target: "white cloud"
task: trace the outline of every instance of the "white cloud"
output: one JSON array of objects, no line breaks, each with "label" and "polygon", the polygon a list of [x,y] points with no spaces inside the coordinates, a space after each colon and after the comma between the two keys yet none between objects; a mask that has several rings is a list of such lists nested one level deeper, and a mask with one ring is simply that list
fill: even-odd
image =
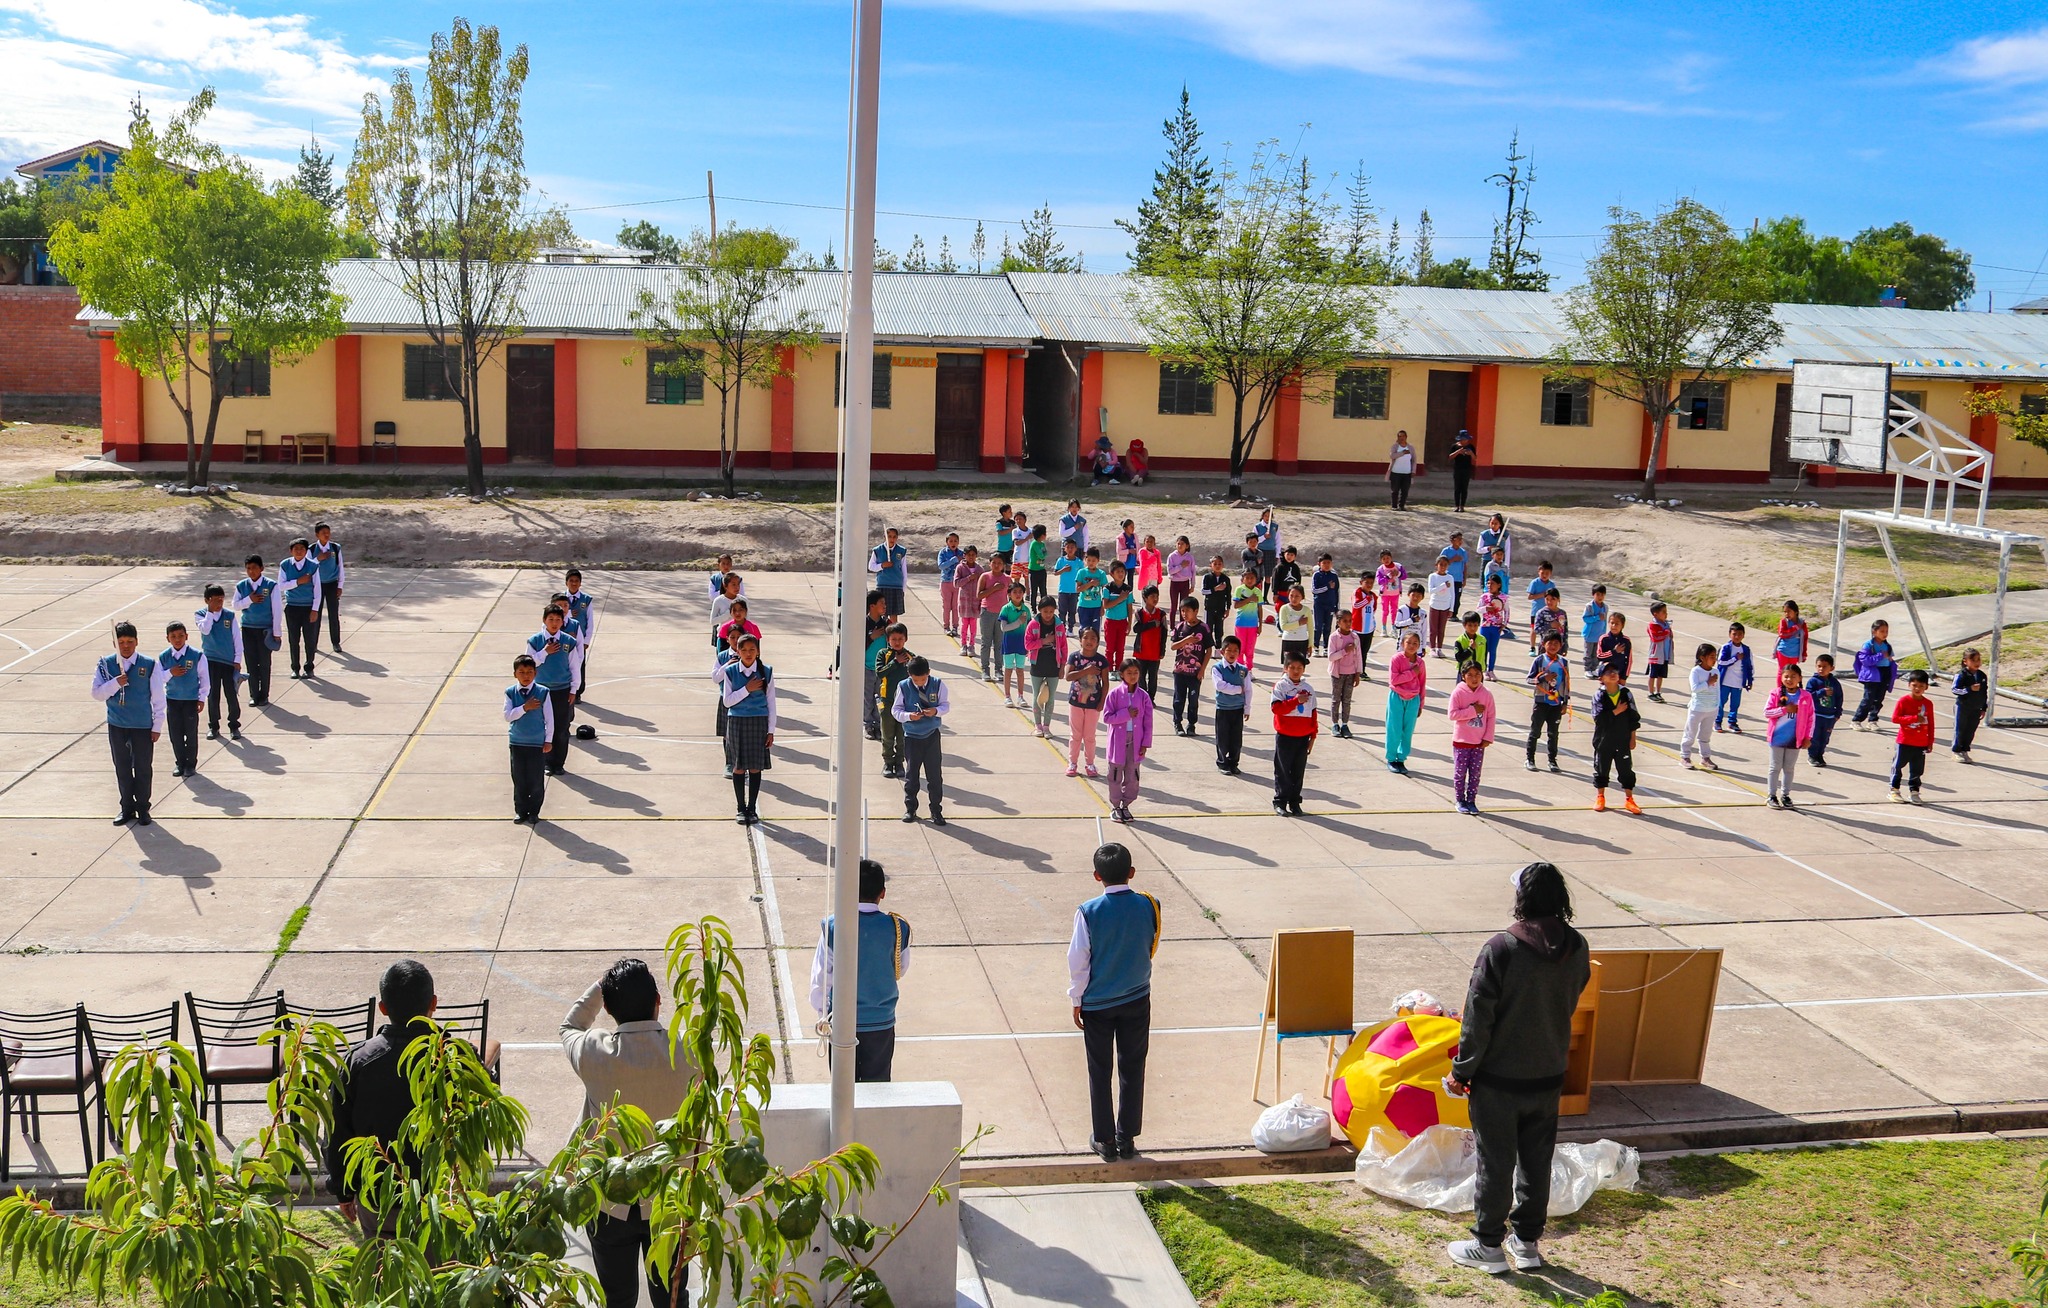
[{"label": "white cloud", "polygon": [[1455,79],[1457,67],[1500,54],[1486,34],[1486,20],[1470,0],[1192,0],[906,0],[930,7],[966,8],[1024,16],[1143,21],[1154,27],[1174,24],[1219,47],[1256,61],[1288,68],[1325,67],[1424,79]]},{"label": "white cloud", "polygon": [[1992,109],[1977,125],[1989,131],[2027,133],[2048,130],[2048,52],[2048,24],[2026,32],[1976,38],[1962,42],[1945,55],[1930,62],[1922,71],[1936,78],[1960,84],[1981,97]]},{"label": "white cloud", "polygon": [[379,72],[405,60],[351,53],[340,41],[316,33],[305,15],[255,16],[202,0],[0,0],[0,68],[5,68],[5,116],[0,125],[0,163],[11,164],[95,139],[124,140],[129,104],[137,95],[154,114],[168,114],[203,86],[215,86],[219,100],[205,127],[209,135],[266,167],[292,155],[313,129],[330,142],[352,136],[363,95],[388,85]]}]

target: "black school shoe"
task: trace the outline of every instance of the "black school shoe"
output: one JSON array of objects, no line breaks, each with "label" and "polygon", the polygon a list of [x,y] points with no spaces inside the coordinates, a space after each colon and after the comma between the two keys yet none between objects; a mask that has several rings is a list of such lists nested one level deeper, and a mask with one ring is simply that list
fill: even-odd
[{"label": "black school shoe", "polygon": [[1132,1159],[1136,1153],[1134,1138],[1119,1132],[1116,1141],[1116,1152],[1119,1159]]},{"label": "black school shoe", "polygon": [[1090,1142],[1090,1149],[1105,1162],[1112,1162],[1117,1161],[1119,1154],[1119,1147],[1114,1143],[1105,1144],[1091,1137]]}]

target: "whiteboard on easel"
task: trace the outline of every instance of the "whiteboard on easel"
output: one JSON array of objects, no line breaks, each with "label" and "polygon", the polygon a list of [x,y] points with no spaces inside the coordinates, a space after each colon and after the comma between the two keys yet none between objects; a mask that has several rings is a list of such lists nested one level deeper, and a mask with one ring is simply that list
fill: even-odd
[{"label": "whiteboard on easel", "polygon": [[1798,462],[1877,472],[1889,470],[1890,363],[1834,363],[1794,360],[1789,432],[1789,457]]}]

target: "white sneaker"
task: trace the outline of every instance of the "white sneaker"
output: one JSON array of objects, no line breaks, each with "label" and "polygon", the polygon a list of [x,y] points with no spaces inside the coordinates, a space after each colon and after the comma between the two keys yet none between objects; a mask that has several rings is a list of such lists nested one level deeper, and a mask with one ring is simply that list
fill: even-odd
[{"label": "white sneaker", "polygon": [[1919,790],[1912,790],[1909,795],[1909,802],[1916,805],[1924,805],[1926,801]]},{"label": "white sneaker", "polygon": [[1509,1261],[1501,1247],[1486,1247],[1474,1238],[1454,1242],[1447,1246],[1447,1253],[1451,1261],[1459,1265],[1477,1269],[1492,1275],[1503,1275],[1509,1270]]},{"label": "white sneaker", "polygon": [[1889,798],[1892,803],[1902,803],[1907,802],[1900,790],[1896,788],[1892,788],[1889,792]]},{"label": "white sneaker", "polygon": [[1538,1270],[1545,1265],[1537,1241],[1524,1242],[1511,1233],[1505,1239],[1503,1251],[1515,1270],[1525,1272]]}]

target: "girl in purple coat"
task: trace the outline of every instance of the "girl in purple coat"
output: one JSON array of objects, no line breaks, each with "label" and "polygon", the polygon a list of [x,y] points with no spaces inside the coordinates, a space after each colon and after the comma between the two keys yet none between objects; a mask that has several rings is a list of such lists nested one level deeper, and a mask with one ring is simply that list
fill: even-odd
[{"label": "girl in purple coat", "polygon": [[1102,710],[1101,723],[1108,733],[1109,795],[1112,819],[1125,824],[1135,821],[1129,805],[1138,797],[1141,764],[1153,741],[1154,698],[1140,686],[1141,667],[1137,659],[1129,659],[1121,666],[1121,682],[1109,691]]},{"label": "girl in purple coat", "polygon": [[1811,743],[1814,724],[1814,695],[1804,688],[1804,679],[1799,663],[1783,664],[1779,670],[1779,684],[1768,698],[1764,715],[1770,756],[1768,778],[1769,804],[1775,808],[1791,809],[1793,805],[1790,788],[1799,753]]}]

